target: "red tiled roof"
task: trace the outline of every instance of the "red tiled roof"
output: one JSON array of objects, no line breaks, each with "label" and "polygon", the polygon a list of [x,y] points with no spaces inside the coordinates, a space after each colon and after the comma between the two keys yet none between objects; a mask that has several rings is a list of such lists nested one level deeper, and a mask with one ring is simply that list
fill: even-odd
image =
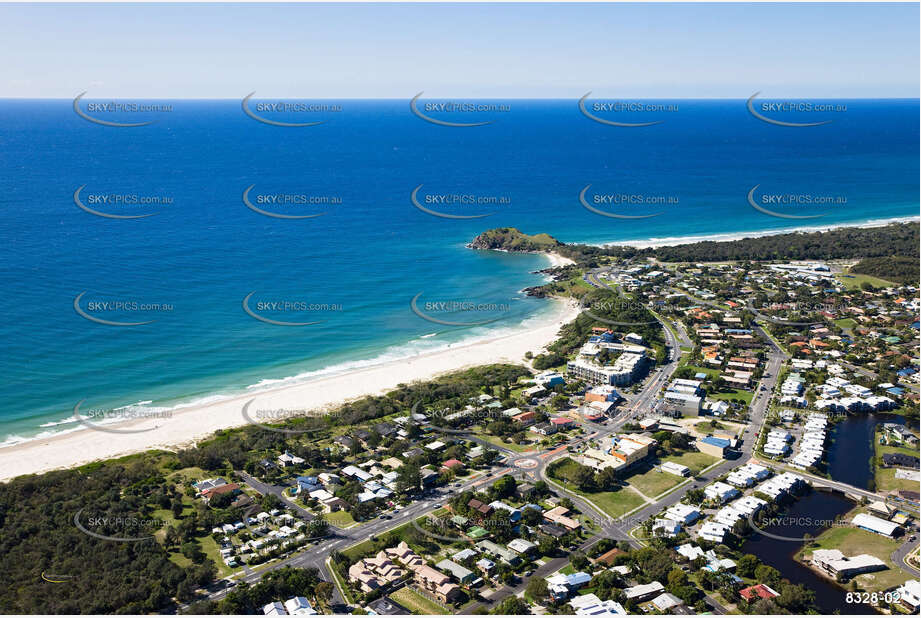
[{"label": "red tiled roof", "polygon": [[738,592],[746,601],[750,601],[756,598],[763,599],[769,599],[780,595],[778,593],[769,587],[763,584],[758,584],[741,590]]}]

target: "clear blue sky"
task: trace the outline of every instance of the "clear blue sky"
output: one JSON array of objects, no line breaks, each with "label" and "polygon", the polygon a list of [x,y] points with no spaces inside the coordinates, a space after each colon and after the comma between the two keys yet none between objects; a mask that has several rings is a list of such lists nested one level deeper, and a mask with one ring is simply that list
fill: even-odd
[{"label": "clear blue sky", "polygon": [[0,97],[70,98],[87,89],[90,97],[240,98],[255,89],[260,97],[349,98],[408,98],[423,90],[427,97],[524,97],[573,98],[592,90],[595,96],[745,98],[759,89],[765,97],[919,97],[919,5],[915,4],[322,4],[0,5]]}]

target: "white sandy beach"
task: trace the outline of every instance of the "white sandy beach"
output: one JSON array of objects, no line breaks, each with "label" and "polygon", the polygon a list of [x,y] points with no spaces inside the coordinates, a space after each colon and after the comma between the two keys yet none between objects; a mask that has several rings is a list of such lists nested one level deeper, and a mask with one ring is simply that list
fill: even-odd
[{"label": "white sandy beach", "polygon": [[640,249],[672,246],[707,241],[722,242],[801,232],[822,232],[836,229],[853,227],[858,228],[868,228],[881,227],[895,223],[920,222],[921,218],[914,216],[912,217],[900,217],[863,222],[845,223],[826,225],[804,226],[774,230],[766,230],[746,232],[736,232],[696,236],[667,237],[599,243],[599,246],[628,246]]},{"label": "white sandy beach", "polygon": [[[498,362],[523,362],[526,351],[535,354],[555,339],[561,326],[573,320],[580,311],[575,304],[556,301],[560,308],[539,324],[517,332],[359,369],[344,373],[239,396],[208,404],[175,410],[170,418],[147,418],[105,425],[105,429],[144,431],[137,433],[111,433],[86,429],[0,448],[0,481],[22,475],[69,467],[157,448],[168,449],[191,445],[218,430],[246,424],[242,406],[253,399],[249,414],[258,421],[257,410],[323,410],[344,402],[365,396],[384,393],[399,384],[423,380],[468,367]],[[566,257],[549,256],[553,265],[572,263]]]}]

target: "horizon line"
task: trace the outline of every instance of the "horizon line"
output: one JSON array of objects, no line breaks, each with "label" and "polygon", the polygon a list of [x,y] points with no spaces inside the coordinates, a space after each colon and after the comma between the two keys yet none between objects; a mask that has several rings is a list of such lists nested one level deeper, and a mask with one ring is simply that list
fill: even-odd
[{"label": "horizon line", "polygon": [[[877,97],[845,96],[832,97],[828,96],[759,96],[759,100],[804,100],[808,99],[831,100],[863,100],[867,101],[884,100],[904,100],[921,101],[921,93],[918,97],[904,96],[881,96]],[[414,97],[295,97],[285,96],[277,97],[268,96],[264,97],[253,97],[254,100],[293,100],[336,101],[409,101]],[[120,99],[169,100],[192,101],[241,101],[246,95],[238,97],[168,97],[162,96],[150,97],[139,95],[129,95],[114,97],[101,95],[94,97],[85,96],[82,100]],[[446,95],[433,97],[424,97],[425,100],[437,100],[452,99],[476,101],[569,101],[574,100],[578,101],[580,97],[459,97]],[[606,96],[592,97],[592,100],[607,99],[638,99],[652,101],[745,101],[750,97],[648,97],[632,96]],[[74,97],[0,96],[0,101],[11,100],[42,101],[74,101]]]}]

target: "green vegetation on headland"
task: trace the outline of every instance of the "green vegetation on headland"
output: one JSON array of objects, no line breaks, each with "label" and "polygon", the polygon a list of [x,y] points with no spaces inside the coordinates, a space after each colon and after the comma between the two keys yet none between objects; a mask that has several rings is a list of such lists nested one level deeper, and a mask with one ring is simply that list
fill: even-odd
[{"label": "green vegetation on headland", "polygon": [[[906,282],[918,281],[917,260],[919,253],[919,223],[910,222],[868,228],[844,227],[822,232],[796,232],[728,241],[703,241],[663,247],[638,249],[624,246],[595,246],[580,244],[565,244],[546,234],[529,236],[514,228],[501,228],[487,231],[477,237],[469,246],[478,249],[498,249],[512,251],[552,251],[588,267],[599,257],[653,257],[664,262],[714,262],[748,260],[807,260],[899,257],[891,259],[892,270],[879,275],[883,279],[902,281],[893,277],[897,274],[908,276],[911,267],[902,261],[914,258],[914,274]],[[875,269],[882,268],[881,263],[870,261],[861,268]],[[874,274],[865,270],[855,271]]]},{"label": "green vegetation on headland", "polygon": [[548,234],[527,235],[514,228],[494,228],[479,235],[470,243],[469,248],[480,249],[503,250],[517,252],[542,252],[551,251],[565,245]]}]

